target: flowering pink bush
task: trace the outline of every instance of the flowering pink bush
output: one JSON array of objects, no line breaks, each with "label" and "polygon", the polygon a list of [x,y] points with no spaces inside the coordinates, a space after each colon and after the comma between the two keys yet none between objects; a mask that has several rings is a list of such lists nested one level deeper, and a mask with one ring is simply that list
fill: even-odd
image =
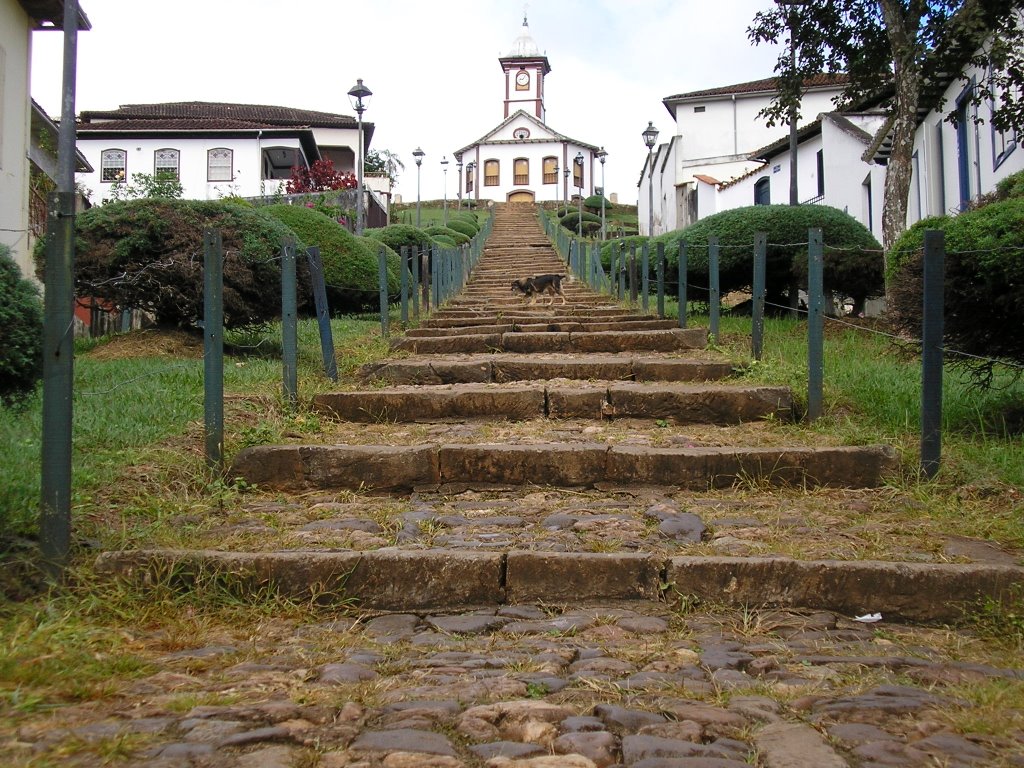
[{"label": "flowering pink bush", "polygon": [[316,160],[310,167],[296,166],[291,169],[292,175],[286,184],[286,192],[290,194],[312,192],[347,189],[353,189],[357,187],[357,180],[354,174],[350,172],[339,172],[334,167],[333,161],[326,159]]}]

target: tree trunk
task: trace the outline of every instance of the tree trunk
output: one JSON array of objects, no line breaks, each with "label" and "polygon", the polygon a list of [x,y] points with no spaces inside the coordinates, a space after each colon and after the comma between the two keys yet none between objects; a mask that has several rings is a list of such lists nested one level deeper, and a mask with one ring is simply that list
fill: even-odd
[{"label": "tree trunk", "polygon": [[917,125],[916,114],[921,88],[921,50],[917,40],[921,20],[926,10],[924,0],[911,0],[907,9],[903,9],[901,0],[881,0],[880,4],[894,64],[895,98],[892,113],[892,145],[885,177],[882,222],[883,246],[887,258],[888,250],[905,229],[909,194],[912,177],[912,158],[914,138]]}]

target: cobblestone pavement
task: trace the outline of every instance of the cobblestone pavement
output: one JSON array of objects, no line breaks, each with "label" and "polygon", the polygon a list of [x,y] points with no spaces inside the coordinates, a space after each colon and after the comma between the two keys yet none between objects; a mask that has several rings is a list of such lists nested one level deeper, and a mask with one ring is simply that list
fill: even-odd
[{"label": "cobblestone pavement", "polygon": [[994,658],[990,645],[963,631],[866,623],[824,612],[716,610],[712,605],[669,611],[662,604],[635,603],[562,609],[547,605],[523,605],[453,614],[323,615],[302,620],[270,618],[248,627],[207,628],[201,646],[188,634],[140,631],[131,639],[150,665],[143,677],[125,683],[105,701],[46,711],[7,712],[11,728],[0,733],[0,763],[10,766],[87,766],[111,764],[152,768],[315,768],[516,767],[737,768],[756,764],[765,768],[1024,766],[1024,712],[1005,708],[1005,701],[1020,701],[1024,675],[1017,658]]}]

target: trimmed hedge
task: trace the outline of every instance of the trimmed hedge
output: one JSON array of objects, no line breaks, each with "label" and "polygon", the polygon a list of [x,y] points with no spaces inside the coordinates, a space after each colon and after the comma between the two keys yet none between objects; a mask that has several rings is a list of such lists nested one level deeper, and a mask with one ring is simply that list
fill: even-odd
[{"label": "trimmed hedge", "polygon": [[600,212],[602,205],[602,200],[604,200],[604,204],[606,215],[612,209],[612,203],[601,195],[593,195],[586,198],[583,204],[585,209],[589,209],[593,211]]},{"label": "trimmed hedge", "polygon": [[684,229],[658,236],[655,240],[664,242],[670,273],[678,270],[678,244],[681,239],[688,243],[688,278],[691,282],[708,284],[708,236],[718,235],[720,245],[719,260],[721,293],[749,288],[752,280],[754,236],[759,232],[766,232],[768,237],[766,277],[766,288],[769,301],[781,303],[792,283],[806,288],[808,228],[823,228],[825,289],[851,296],[857,311],[869,296],[880,294],[884,290],[882,250],[880,245],[865,227],[843,211],[828,206],[814,205],[789,206],[773,205],[745,207],[726,211],[705,218]]},{"label": "trimmed hedge", "polygon": [[0,406],[14,407],[20,404],[33,393],[42,374],[43,352],[43,305],[35,285],[23,277],[17,264],[10,256],[7,246],[0,244]]},{"label": "trimmed hedge", "polygon": [[429,248],[432,243],[431,237],[423,230],[412,225],[394,224],[383,228],[365,229],[364,235],[380,241],[399,253],[402,246],[415,247],[422,249]]},{"label": "trimmed hedge", "polygon": [[[925,229],[939,229],[945,232],[945,343],[948,347],[974,355],[1024,363],[1024,335],[1018,332],[1024,325],[1024,197],[1011,197],[950,217],[934,217],[918,222],[904,233],[893,246],[889,255],[889,317],[897,331],[919,338],[921,331],[922,295],[922,249]],[[981,383],[990,383],[994,364],[967,360],[964,364],[974,368]]]},{"label": "trimmed hedge", "polygon": [[450,229],[460,233],[471,239],[478,233],[479,229],[472,224],[464,220],[460,219],[449,218],[448,227]]},{"label": "trimmed hedge", "polygon": [[[117,309],[134,308],[153,313],[157,324],[196,331],[203,318],[203,233],[206,228],[220,229],[224,251],[223,278],[224,323],[226,328],[255,327],[280,316],[280,244],[283,237],[295,237],[295,233],[282,223],[246,207],[219,201],[163,199],[141,199],[108,203],[83,212],[76,217],[76,294],[107,300]],[[300,301],[309,300],[308,272],[301,270],[299,283]],[[40,239],[35,252],[38,274],[42,276],[46,245]]]},{"label": "trimmed hedge", "polygon": [[436,239],[439,236],[452,240],[454,244],[461,245],[469,243],[471,238],[463,233],[449,227],[441,226],[432,226],[425,229],[424,231]]},{"label": "trimmed hedge", "polygon": [[[311,208],[299,205],[276,204],[259,209],[262,213],[283,223],[293,230],[305,243],[319,247],[327,287],[328,301],[332,314],[345,314],[378,306],[379,299],[377,250],[369,239],[354,236],[330,217]],[[388,257],[388,294],[397,294],[399,287],[398,278],[399,260],[391,250]]]}]

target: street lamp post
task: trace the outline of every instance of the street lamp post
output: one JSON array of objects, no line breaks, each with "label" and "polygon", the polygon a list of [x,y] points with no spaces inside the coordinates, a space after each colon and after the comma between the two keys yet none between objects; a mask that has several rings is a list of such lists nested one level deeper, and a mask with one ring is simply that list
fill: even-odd
[{"label": "street lamp post", "polygon": [[642,133],[644,142],[648,149],[649,194],[649,225],[648,238],[654,237],[653,229],[654,225],[653,194],[653,180],[654,176],[653,163],[653,148],[657,140],[659,133],[657,129],[653,126],[653,122],[649,121],[647,128]]},{"label": "street lamp post", "polygon": [[582,151],[579,151],[574,159],[575,163],[579,168],[579,181],[578,185],[579,193],[579,208],[578,231],[578,235],[582,240],[583,194],[582,196],[583,186],[583,179],[584,163],[585,159]]},{"label": "street lamp post", "polygon": [[418,229],[421,225],[420,204],[420,173],[422,161],[425,153],[419,146],[411,153],[414,157],[417,168],[417,190],[416,213],[416,225]]},{"label": "street lamp post", "polygon": [[563,171],[563,175],[565,182],[563,192],[566,211],[568,211],[569,203],[570,203],[568,195],[569,185],[569,179],[571,170],[568,164],[568,158],[566,161],[566,166]]},{"label": "street lamp post", "polygon": [[602,243],[606,238],[606,223],[605,200],[605,165],[607,153],[602,146],[599,150],[598,155],[601,165],[601,237]]},{"label": "street lamp post", "polygon": [[466,183],[467,201],[474,199],[476,191],[475,174],[476,165],[475,161],[471,161],[466,164]]},{"label": "street lamp post", "polygon": [[443,209],[443,225],[447,227],[447,198],[446,183],[447,167],[449,162],[444,155],[441,162],[443,170],[444,187]]},{"label": "street lamp post", "polygon": [[556,207],[555,205],[556,214],[557,216],[559,197],[560,199],[559,187],[560,173],[560,169],[556,159],[556,163],[554,167],[555,187],[555,199]]},{"label": "street lamp post", "polygon": [[[794,206],[799,205],[798,186],[798,138],[797,134],[798,128],[798,94],[791,94],[791,100],[788,106],[789,138],[790,168],[789,205]],[[789,29],[790,39],[789,43],[790,67],[789,76],[792,80],[791,86],[796,85],[797,72],[795,31],[796,13],[796,8],[805,4],[805,0],[776,0],[777,4],[787,9],[787,25]]]},{"label": "street lamp post", "polygon": [[457,203],[457,210],[461,210],[462,193],[463,183],[463,178],[462,174],[463,170],[463,163],[460,159],[457,163],[458,178]]},{"label": "street lamp post", "polygon": [[348,95],[353,108],[357,113],[358,118],[357,177],[357,205],[356,234],[361,236],[364,226],[363,169],[364,162],[363,155],[363,143],[362,116],[368,105],[372,92],[363,84],[363,80],[359,77],[355,86],[348,91]]}]

